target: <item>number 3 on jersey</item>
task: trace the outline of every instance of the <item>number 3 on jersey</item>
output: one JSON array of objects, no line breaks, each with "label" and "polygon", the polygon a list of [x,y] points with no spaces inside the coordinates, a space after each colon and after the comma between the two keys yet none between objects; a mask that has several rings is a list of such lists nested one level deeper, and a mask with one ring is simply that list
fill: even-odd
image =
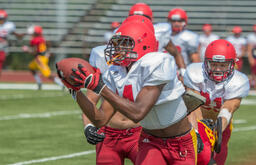
[{"label": "number 3 on jersey", "polygon": [[201,91],[200,94],[206,98],[206,102],[203,106],[203,108],[208,109],[206,110],[211,110],[212,108],[215,112],[219,112],[220,109],[222,104],[222,98],[220,97],[216,98],[213,100],[210,99],[210,97],[209,93]]}]

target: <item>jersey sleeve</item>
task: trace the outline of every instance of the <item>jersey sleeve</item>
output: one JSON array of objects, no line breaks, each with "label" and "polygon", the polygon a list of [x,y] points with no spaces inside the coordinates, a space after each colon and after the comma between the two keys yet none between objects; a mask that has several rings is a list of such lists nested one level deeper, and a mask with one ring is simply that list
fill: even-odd
[{"label": "jersey sleeve", "polygon": [[197,52],[198,51],[199,41],[199,36],[195,33],[190,33],[189,39],[190,38],[188,42],[187,41],[188,47],[187,49],[189,55],[190,53],[190,55]]},{"label": "jersey sleeve", "polygon": [[101,73],[105,72],[107,70],[108,66],[106,62],[104,54],[104,50],[106,46],[105,45],[103,46],[99,46],[92,49],[90,55],[89,62],[92,66],[100,69]]},{"label": "jersey sleeve", "polygon": [[224,98],[226,100],[236,98],[242,98],[248,96],[250,88],[249,81],[247,77],[247,76],[240,72],[236,71],[234,72],[236,72],[232,79],[230,81],[227,85]]},{"label": "jersey sleeve", "polygon": [[96,57],[95,49],[94,47],[91,51],[89,59],[89,63],[94,67],[96,67],[96,63],[95,60],[96,62],[95,55]]},{"label": "jersey sleeve", "polygon": [[103,73],[102,76],[103,81],[106,85],[111,91],[116,92],[116,89],[114,84],[116,83],[114,81],[111,77],[111,70],[110,72],[111,68],[110,70],[111,67]]},{"label": "jersey sleeve", "polygon": [[16,27],[14,23],[12,22],[8,22],[7,26],[6,24],[6,28],[7,28],[9,33],[13,33],[16,29]]},{"label": "jersey sleeve", "polygon": [[202,63],[193,63],[191,64],[187,67],[187,68],[183,78],[184,82],[184,85],[189,88],[199,91],[200,91],[200,84],[203,80],[202,65]]},{"label": "jersey sleeve", "polygon": [[154,86],[162,84],[166,84],[168,83],[175,78],[176,74],[176,65],[174,60],[173,57],[165,53],[160,53],[163,55],[157,55],[153,57],[150,59],[144,60],[141,66],[142,66],[142,75],[144,79],[143,86]]},{"label": "jersey sleeve", "polygon": [[159,24],[155,24],[154,27],[156,40],[158,41],[158,51],[164,51],[164,49],[163,48],[167,46],[167,45],[171,39],[171,32],[172,34],[171,25],[168,23],[157,23]]}]

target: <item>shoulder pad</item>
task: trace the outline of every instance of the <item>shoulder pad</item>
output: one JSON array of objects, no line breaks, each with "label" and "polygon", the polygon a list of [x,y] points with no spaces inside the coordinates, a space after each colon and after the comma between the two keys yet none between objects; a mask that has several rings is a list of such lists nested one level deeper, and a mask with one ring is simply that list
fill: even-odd
[{"label": "shoulder pad", "polygon": [[184,30],[181,34],[181,38],[183,38],[183,40],[188,41],[194,40],[198,40],[199,39],[199,35],[194,32],[193,32],[189,30]]},{"label": "shoulder pad", "polygon": [[244,74],[236,70],[235,69],[233,77],[227,82],[226,89],[227,92],[226,93],[225,99],[237,98],[240,97],[240,98],[245,97],[248,95],[250,88],[249,81],[248,77]]},{"label": "shoulder pad", "polygon": [[171,25],[168,23],[156,23],[158,24],[154,24],[154,27],[155,33],[159,33],[164,32],[171,31]]},{"label": "shoulder pad", "polygon": [[191,64],[187,66],[186,71],[187,74],[191,81],[193,81],[193,83],[200,83],[204,81],[203,70],[203,63],[191,63]]}]

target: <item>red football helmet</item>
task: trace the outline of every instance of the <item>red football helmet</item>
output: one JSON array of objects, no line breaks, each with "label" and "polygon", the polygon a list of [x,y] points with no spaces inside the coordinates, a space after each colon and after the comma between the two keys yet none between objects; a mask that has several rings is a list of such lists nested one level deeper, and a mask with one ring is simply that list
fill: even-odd
[{"label": "red football helmet", "polygon": [[254,24],[253,27],[253,31],[256,32],[256,24]]},{"label": "red football helmet", "polygon": [[147,53],[157,51],[157,44],[155,36],[151,29],[146,25],[142,23],[138,22],[128,22],[123,24],[122,24],[117,31],[110,40],[105,51],[104,50],[106,60],[108,64],[119,65],[127,67],[133,62],[134,62],[138,60]]},{"label": "red football helmet", "polygon": [[212,26],[209,24],[204,24],[202,28],[203,31],[212,31]]},{"label": "red football helmet", "polygon": [[122,24],[129,22],[138,22],[138,23],[140,22],[146,24],[152,31],[154,34],[154,27],[151,20],[146,17],[139,15],[131,15],[133,16],[128,16],[123,22]]},{"label": "red football helmet", "polygon": [[182,31],[183,29],[187,24],[188,18],[185,10],[184,10],[180,8],[176,8],[172,9],[170,12],[169,10],[168,19],[170,21],[183,21],[183,26],[182,28],[178,28],[172,27],[172,30],[176,32]]},{"label": "red football helmet", "polygon": [[235,63],[237,59],[236,58],[236,52],[234,46],[229,42],[223,39],[219,39],[210,43],[207,47],[205,52],[204,67],[205,72],[209,79],[214,81],[218,83],[227,80],[233,76]]},{"label": "red football helmet", "polygon": [[111,24],[111,28],[114,29],[118,28],[120,25],[120,23],[115,21],[116,22],[112,22]]},{"label": "red football helmet", "polygon": [[242,32],[242,28],[239,26],[234,26],[234,28],[232,30],[233,33],[238,34]]},{"label": "red football helmet", "polygon": [[37,35],[42,35],[43,31],[42,27],[38,25],[35,25],[34,28],[34,33],[39,34]]},{"label": "red football helmet", "polygon": [[142,15],[148,17],[151,21],[153,18],[153,14],[151,9],[147,4],[143,3],[137,3],[135,4],[131,7],[129,12],[129,16],[134,15]]},{"label": "red football helmet", "polygon": [[7,12],[4,10],[0,10],[0,19],[6,19],[8,16]]}]

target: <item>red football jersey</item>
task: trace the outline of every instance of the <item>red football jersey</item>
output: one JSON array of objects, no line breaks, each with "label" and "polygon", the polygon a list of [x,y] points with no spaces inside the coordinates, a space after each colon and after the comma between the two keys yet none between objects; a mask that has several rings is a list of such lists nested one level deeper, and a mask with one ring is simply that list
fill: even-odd
[{"label": "red football jersey", "polygon": [[31,47],[35,47],[36,45],[36,50],[38,54],[43,55],[45,54],[43,53],[45,53],[47,49],[46,44],[46,42],[43,36],[39,36],[32,38],[32,40],[30,42]]}]

